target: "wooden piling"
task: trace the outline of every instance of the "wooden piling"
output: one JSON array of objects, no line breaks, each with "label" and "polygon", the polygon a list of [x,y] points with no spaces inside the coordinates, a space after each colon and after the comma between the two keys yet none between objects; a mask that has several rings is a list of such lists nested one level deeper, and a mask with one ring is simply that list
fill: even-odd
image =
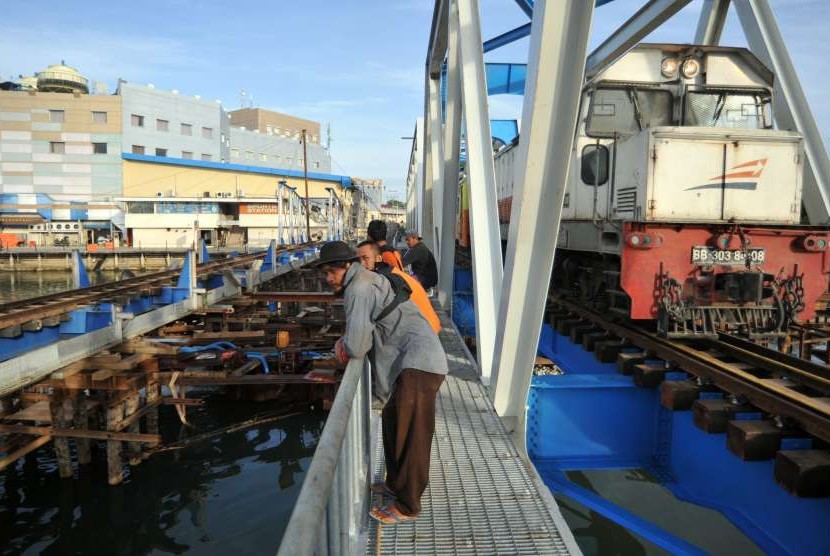
[{"label": "wooden piling", "polygon": [[[126,399],[125,404],[125,419],[133,416],[138,410],[140,402],[139,392],[135,391],[130,394]],[[142,445],[138,442],[128,442],[127,446],[129,458],[129,465],[136,466],[142,462],[141,451],[142,453]],[[127,428],[128,433],[140,433],[140,419],[135,419]]]},{"label": "wooden piling", "polygon": [[[89,420],[86,405],[86,396],[83,391],[77,391],[72,399],[73,409],[73,423],[76,429],[84,430],[89,428]],[[91,463],[91,440],[82,438],[76,439],[77,457],[79,465],[85,465]]]},{"label": "wooden piling", "polygon": [[[68,438],[54,438],[53,443],[56,459],[58,464],[59,474],[61,478],[67,478],[72,477],[73,472]],[[52,425],[53,428],[62,429],[68,428],[68,422],[64,405],[64,392],[56,390],[51,398],[49,403]]]},{"label": "wooden piling", "polygon": [[[121,454],[122,444],[120,440],[107,440],[107,453],[108,483],[112,486],[119,485],[123,480],[123,471],[121,459]],[[124,406],[123,402],[119,402],[108,405],[106,411],[106,427],[108,431],[117,431],[123,419]]]}]

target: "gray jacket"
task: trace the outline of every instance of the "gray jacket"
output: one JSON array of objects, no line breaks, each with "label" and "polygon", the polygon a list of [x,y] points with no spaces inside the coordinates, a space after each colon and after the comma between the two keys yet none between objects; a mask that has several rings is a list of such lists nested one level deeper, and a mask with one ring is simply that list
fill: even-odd
[{"label": "gray jacket", "polygon": [[383,276],[365,269],[358,263],[352,263],[345,276],[344,302],[346,317],[346,326],[343,338],[346,351],[350,357],[357,358],[369,355],[373,370],[374,396],[385,403],[394,389],[395,382],[403,369],[410,368],[437,374],[448,374],[447,359],[438,337],[412,301],[403,302],[380,322],[374,321],[384,308],[392,302],[394,293],[387,279]]}]

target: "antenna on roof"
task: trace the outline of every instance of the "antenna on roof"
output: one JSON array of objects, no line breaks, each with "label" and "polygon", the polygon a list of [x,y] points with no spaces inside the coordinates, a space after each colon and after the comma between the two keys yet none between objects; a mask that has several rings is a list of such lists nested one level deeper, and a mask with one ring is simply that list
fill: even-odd
[{"label": "antenna on roof", "polygon": [[327,121],[327,143],[326,148],[329,152],[331,149],[332,134],[331,131],[331,123]]},{"label": "antenna on roof", "polygon": [[245,98],[247,93],[244,89],[240,89],[240,108],[245,108]]}]

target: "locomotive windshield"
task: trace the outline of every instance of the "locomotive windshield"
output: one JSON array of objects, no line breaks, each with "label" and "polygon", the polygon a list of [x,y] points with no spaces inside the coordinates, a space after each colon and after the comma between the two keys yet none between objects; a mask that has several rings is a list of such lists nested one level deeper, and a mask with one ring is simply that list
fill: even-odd
[{"label": "locomotive windshield", "polygon": [[765,91],[744,91],[707,90],[703,91],[690,91],[686,96],[684,115],[684,125],[691,126],[747,129],[766,129],[772,127],[769,109],[771,98],[769,93]]},{"label": "locomotive windshield", "polygon": [[595,137],[609,137],[630,135],[647,128],[661,126],[672,125],[672,94],[666,90],[632,87],[599,88],[593,91],[587,124],[587,135]]}]

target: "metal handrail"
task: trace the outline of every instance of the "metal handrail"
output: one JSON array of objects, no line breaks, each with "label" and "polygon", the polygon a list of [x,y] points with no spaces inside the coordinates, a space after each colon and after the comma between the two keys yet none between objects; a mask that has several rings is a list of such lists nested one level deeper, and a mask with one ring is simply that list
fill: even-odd
[{"label": "metal handrail", "polygon": [[369,499],[371,391],[371,369],[367,359],[351,359],[348,364],[307,473],[278,551],[278,556],[290,556],[318,554],[352,554],[356,552],[366,526]]}]

